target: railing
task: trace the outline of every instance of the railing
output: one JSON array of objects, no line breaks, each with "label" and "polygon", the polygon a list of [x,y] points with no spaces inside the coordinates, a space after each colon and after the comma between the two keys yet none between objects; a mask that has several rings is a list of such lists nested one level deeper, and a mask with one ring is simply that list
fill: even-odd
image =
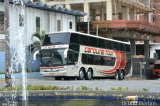
[{"label": "railing", "polygon": [[150,7],[150,0],[127,0],[128,2],[133,3],[140,3],[138,4],[144,5]]},{"label": "railing", "polygon": [[104,28],[115,29],[122,29],[131,30],[142,33],[155,34],[160,34],[160,27],[156,25],[152,24],[148,22],[136,20],[129,20],[131,21],[127,20],[114,20],[110,21],[96,21],[92,22],[92,25],[93,29],[96,29],[98,24],[98,27],[104,29]]},{"label": "railing", "polygon": [[137,2],[145,5],[145,6],[149,6],[150,8],[150,0],[137,0]]}]

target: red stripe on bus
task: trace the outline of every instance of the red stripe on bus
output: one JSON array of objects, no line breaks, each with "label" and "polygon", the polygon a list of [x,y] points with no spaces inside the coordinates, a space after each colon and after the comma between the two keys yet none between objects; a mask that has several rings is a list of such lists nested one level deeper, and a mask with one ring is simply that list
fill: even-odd
[{"label": "red stripe on bus", "polygon": [[125,52],[120,51],[122,52],[120,52],[121,56],[121,60],[120,69],[121,69],[125,68],[126,64],[126,56]]},{"label": "red stripe on bus", "polygon": [[114,68],[110,70],[102,70],[99,72],[106,74],[110,74],[116,72],[116,69],[119,69],[121,61],[120,60],[121,54],[120,56],[120,51],[115,50],[114,53],[115,51],[116,56],[116,60]]}]

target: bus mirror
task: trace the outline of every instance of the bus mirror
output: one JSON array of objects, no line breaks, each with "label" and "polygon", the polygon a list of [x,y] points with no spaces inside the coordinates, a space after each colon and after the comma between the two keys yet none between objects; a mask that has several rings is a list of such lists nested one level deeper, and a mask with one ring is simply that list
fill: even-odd
[{"label": "bus mirror", "polygon": [[39,51],[36,51],[33,55],[33,60],[37,60],[36,59],[37,54],[39,54]]}]

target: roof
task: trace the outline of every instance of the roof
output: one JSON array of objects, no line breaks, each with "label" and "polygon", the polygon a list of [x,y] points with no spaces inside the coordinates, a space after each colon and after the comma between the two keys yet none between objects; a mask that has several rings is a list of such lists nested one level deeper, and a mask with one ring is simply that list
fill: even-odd
[{"label": "roof", "polygon": [[[58,7],[54,5],[55,6],[50,6],[46,4],[39,2],[31,2],[30,0],[25,2],[24,1],[24,5],[27,7],[39,9],[43,10],[47,10],[48,11],[61,13],[70,15],[79,16],[84,16],[85,14],[86,13],[77,10],[73,10],[60,7]],[[21,0],[18,1],[18,2],[15,0],[9,0],[10,5],[11,4],[15,4],[19,5],[22,3],[20,2]],[[4,2],[4,0],[0,0],[0,2]]]}]

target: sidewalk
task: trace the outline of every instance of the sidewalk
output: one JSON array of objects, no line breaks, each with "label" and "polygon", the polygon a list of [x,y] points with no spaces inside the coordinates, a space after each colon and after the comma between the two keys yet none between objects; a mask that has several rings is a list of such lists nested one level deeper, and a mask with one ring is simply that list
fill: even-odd
[{"label": "sidewalk", "polygon": [[[26,77],[30,79],[39,79],[43,77],[41,77],[39,72],[32,72],[30,73],[26,73]],[[20,73],[14,73],[13,75],[12,73],[12,78],[18,79],[22,78],[22,74]],[[5,74],[0,74],[0,79],[4,79],[5,78]]]}]

